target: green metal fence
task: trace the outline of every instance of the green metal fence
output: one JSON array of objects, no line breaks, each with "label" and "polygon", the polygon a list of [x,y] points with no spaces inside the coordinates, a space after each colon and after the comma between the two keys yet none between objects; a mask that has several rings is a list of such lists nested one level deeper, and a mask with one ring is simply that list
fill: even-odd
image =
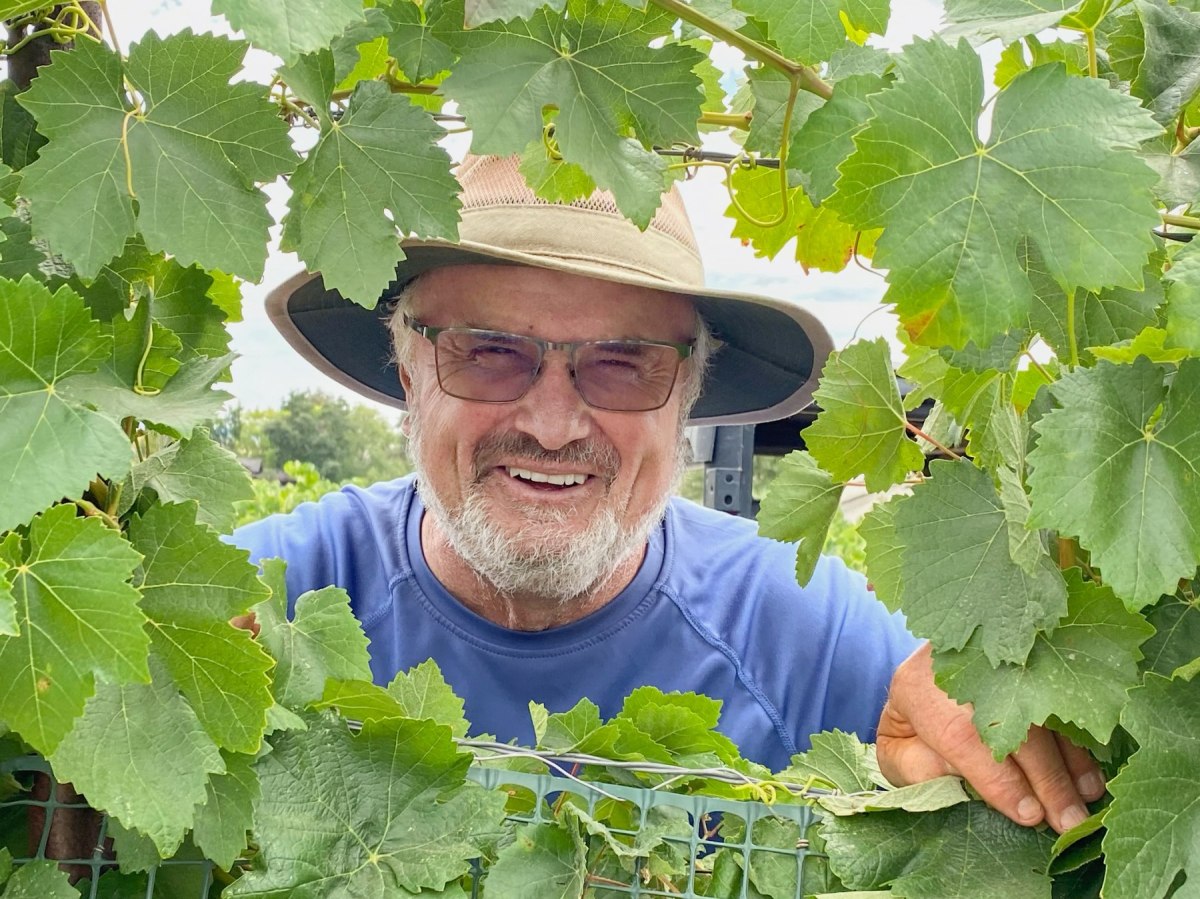
[{"label": "green metal fence", "polygon": [[[754,840],[761,821],[786,821],[793,832],[804,834],[814,818],[807,807],[688,795],[477,766],[471,769],[470,777],[487,788],[523,792],[527,813],[511,815],[512,822],[535,825],[552,821],[552,806],[561,805],[564,795],[592,815],[600,802],[627,802],[637,826],[610,831],[617,838],[635,839],[651,818],[666,811],[688,824],[679,835],[664,837],[656,852],[673,852],[691,861],[685,884],[656,882],[647,865],[634,864],[590,878],[585,884],[586,895],[597,897],[669,897],[673,899],[717,895],[731,899],[752,899],[762,894],[752,881],[751,870],[773,872],[772,899],[781,899],[779,884],[794,885],[794,899],[803,898],[806,869],[820,858],[802,838],[793,845],[765,845]],[[26,757],[0,762],[0,776],[11,789],[0,791],[0,845],[7,848],[17,865],[62,854],[52,834],[51,823],[69,818],[75,838],[70,858],[55,858],[79,879],[75,885],[84,899],[102,899],[109,895],[144,896],[148,899],[215,899],[227,878],[212,863],[199,857],[179,857],[161,862],[146,872],[125,875],[116,870],[108,819],[95,813],[79,798],[64,799],[48,765],[39,758]],[[713,861],[721,854],[727,863],[719,885],[714,882]],[[480,878],[476,877],[473,895],[478,896]]]}]

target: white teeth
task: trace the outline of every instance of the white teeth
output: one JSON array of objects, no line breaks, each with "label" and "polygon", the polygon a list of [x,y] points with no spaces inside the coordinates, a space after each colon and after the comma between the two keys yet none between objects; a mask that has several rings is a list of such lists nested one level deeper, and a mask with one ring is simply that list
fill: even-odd
[{"label": "white teeth", "polygon": [[575,473],[571,474],[549,474],[508,466],[507,471],[510,476],[540,483],[547,483],[558,486],[572,486],[582,484],[586,481],[588,475]]}]

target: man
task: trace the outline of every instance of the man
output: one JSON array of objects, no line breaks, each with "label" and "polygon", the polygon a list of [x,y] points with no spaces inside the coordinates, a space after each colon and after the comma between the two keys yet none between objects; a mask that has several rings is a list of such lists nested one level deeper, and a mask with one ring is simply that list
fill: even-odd
[{"label": "man", "polygon": [[[534,699],[559,712],[586,695],[608,717],[638,685],[704,693],[723,700],[720,728],[748,757],[778,769],[817,731],[837,727],[877,741],[884,774],[899,784],[959,771],[998,809],[1024,824],[1046,821],[1060,831],[1080,821],[1104,787],[1087,755],[1038,728],[1015,756],[998,765],[978,739],[967,710],[955,705],[933,683],[929,655],[838,560],[823,559],[806,588],[795,584],[791,548],[758,537],[752,524],[669,498],[685,458],[684,423],[747,422],[786,416],[807,404],[830,343],[821,325],[790,303],[706,290],[690,226],[674,191],[644,234],[623,220],[604,193],[569,206],[536,201],[510,159],[473,158],[459,167],[463,206],[460,244],[409,240],[386,319],[346,303],[306,275],[276,289],[268,303],[273,319],[296,348],[328,373],[367,395],[404,406],[417,476],[364,490],[351,489],[241,530],[234,538],[257,557],[287,558],[289,597],[332,583],[345,587],[369,639],[376,681],[432,656],[461,696],[475,731],[530,741],[527,704]],[[391,332],[394,370],[383,340]]]}]

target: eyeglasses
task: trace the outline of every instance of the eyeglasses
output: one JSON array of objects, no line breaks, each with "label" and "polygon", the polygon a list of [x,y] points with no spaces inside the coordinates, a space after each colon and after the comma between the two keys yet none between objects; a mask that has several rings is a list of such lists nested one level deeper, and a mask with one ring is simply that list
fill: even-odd
[{"label": "eyeglasses", "polygon": [[639,412],[662,408],[672,392],[680,362],[691,355],[695,341],[679,343],[626,339],[571,342],[555,342],[512,333],[464,327],[431,327],[405,316],[405,324],[434,344],[439,387],[450,396],[478,402],[503,403],[519,400],[536,382],[547,350],[567,352],[568,366],[575,388],[586,404],[601,410]]}]

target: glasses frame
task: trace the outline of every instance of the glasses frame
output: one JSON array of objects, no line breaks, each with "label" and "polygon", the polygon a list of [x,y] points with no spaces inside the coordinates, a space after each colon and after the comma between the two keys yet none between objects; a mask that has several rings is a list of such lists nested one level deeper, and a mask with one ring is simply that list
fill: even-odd
[{"label": "glasses frame", "polygon": [[[568,369],[575,391],[587,406],[604,411],[621,412],[649,412],[662,408],[668,402],[678,378],[679,365],[693,354],[696,342],[694,338],[684,343],[626,338],[614,338],[580,341],[552,341],[517,333],[463,326],[429,326],[405,314],[403,320],[407,327],[429,340],[434,347],[435,363],[439,386],[448,395],[471,402],[498,404],[516,402],[524,397],[540,377],[546,353],[551,350],[562,351],[567,354]],[[615,409],[594,404],[582,393],[576,380],[575,355],[579,348],[616,343],[670,348],[676,351],[677,356],[670,386],[661,402],[654,406],[642,409]],[[527,341],[538,348],[537,362],[528,384],[519,395],[507,400],[489,400],[463,396],[448,390],[443,382],[438,355],[437,336],[447,332],[466,333],[483,337],[489,336]]]}]

